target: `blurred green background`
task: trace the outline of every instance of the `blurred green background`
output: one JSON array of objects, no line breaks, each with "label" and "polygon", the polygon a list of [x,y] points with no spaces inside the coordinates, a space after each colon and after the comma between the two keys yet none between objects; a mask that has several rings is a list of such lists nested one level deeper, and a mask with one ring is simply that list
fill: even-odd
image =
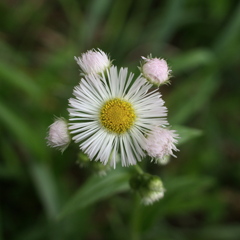
[{"label": "blurred green background", "polygon": [[[240,2],[225,0],[90,0],[21,0],[2,0],[0,5],[0,177],[0,239],[27,240],[65,240],[69,239],[106,240],[110,239],[157,240],[240,240],[240,116],[239,112],[240,96]],[[53,122],[54,116],[67,117],[68,98],[72,95],[73,87],[79,82],[79,69],[73,57],[93,48],[100,48],[111,56],[115,65],[128,67],[133,72],[137,74],[140,57],[152,53],[154,57],[165,57],[171,67],[173,75],[171,85],[159,88],[169,110],[169,121],[174,128],[178,129],[182,138],[178,147],[177,159],[172,159],[168,165],[160,167],[150,163],[146,167],[148,172],[161,177],[167,190],[164,199],[149,207],[145,207],[139,204],[139,198],[129,190],[127,179],[127,170],[120,167],[103,178],[96,176],[88,169],[81,169],[76,163],[78,152],[77,146],[71,145],[63,154],[46,146],[45,138],[48,126]]]}]

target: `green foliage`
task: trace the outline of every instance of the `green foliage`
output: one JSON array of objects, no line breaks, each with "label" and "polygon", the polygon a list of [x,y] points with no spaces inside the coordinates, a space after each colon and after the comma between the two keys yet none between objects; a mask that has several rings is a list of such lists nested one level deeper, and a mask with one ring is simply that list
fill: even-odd
[{"label": "green foliage", "polygon": [[[4,0],[0,4],[0,139],[0,239],[27,240],[58,239],[115,239],[212,240],[238,240],[240,235],[239,188],[240,179],[239,146],[240,139],[239,118],[240,6],[239,1],[217,0],[207,1],[191,0],[137,1],[107,0],[11,1]],[[46,146],[45,138],[48,126],[53,122],[54,115],[67,117],[67,101],[79,79],[78,67],[72,58],[93,47],[100,48],[109,54],[117,66],[130,66],[130,70],[139,75],[137,68],[141,56],[146,56],[151,53],[155,56],[166,58],[172,70],[171,85],[159,88],[169,110],[169,122],[180,135],[177,155],[177,159],[172,159],[167,166],[158,166],[146,161],[141,163],[142,168],[160,177],[166,190],[164,198],[151,206],[145,207],[134,193],[129,190],[128,179],[134,168],[123,168],[119,166],[104,177],[94,176],[87,168],[81,168],[76,164],[78,152],[77,146],[72,145],[62,154]]]},{"label": "green foliage", "polygon": [[202,131],[198,129],[195,129],[182,126],[173,126],[172,129],[176,130],[176,131],[179,135],[180,136],[178,140],[178,143],[179,145],[191,140],[194,138],[202,135]]},{"label": "green foliage", "polygon": [[84,183],[81,187],[75,194],[67,203],[63,208],[58,217],[60,219],[71,213],[95,203],[112,195],[124,191],[129,190],[128,180],[130,175],[122,170],[120,171],[113,170],[113,171],[106,175],[101,177],[99,176],[94,176],[89,179],[86,183]]}]

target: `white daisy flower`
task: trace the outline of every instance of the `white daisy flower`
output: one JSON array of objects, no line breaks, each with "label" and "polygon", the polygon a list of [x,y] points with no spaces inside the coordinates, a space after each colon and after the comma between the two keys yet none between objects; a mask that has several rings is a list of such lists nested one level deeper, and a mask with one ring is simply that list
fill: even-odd
[{"label": "white daisy flower", "polygon": [[151,133],[147,136],[147,142],[146,140],[145,151],[146,149],[148,155],[156,160],[157,163],[166,164],[168,160],[168,156],[172,155],[172,156],[176,157],[173,153],[173,151],[178,151],[178,150],[175,145],[178,141],[175,139],[178,138],[178,134],[175,133],[175,130],[171,130],[164,128],[159,127],[155,127]]},{"label": "white daisy flower", "polygon": [[54,123],[49,126],[49,130],[48,135],[46,138],[48,142],[47,141],[48,146],[59,149],[60,150],[63,152],[68,146],[71,140],[70,137],[66,120],[63,118],[57,118],[54,122]]},{"label": "white daisy flower", "polygon": [[118,152],[121,157],[122,166],[134,165],[145,156],[144,148],[146,141],[145,135],[151,132],[156,125],[161,126],[167,124],[165,117],[167,110],[163,105],[164,103],[158,91],[148,92],[152,85],[148,83],[142,77],[138,77],[131,85],[134,74],[128,75],[128,69],[121,68],[118,74],[117,68],[113,66],[107,72],[106,77],[103,73],[101,77],[98,75],[89,75],[82,79],[78,86],[76,86],[73,93],[76,97],[69,99],[70,108],[68,109],[71,122],[69,128],[72,134],[74,134],[73,140],[80,143],[80,147],[84,153],[86,153],[91,160],[98,160],[105,164],[109,161],[111,166],[115,168]]},{"label": "white daisy flower", "polygon": [[82,54],[81,57],[74,57],[77,63],[80,67],[84,75],[85,74],[99,74],[109,68],[110,68],[111,64],[111,62],[106,53],[105,54],[102,50],[98,49],[97,50],[93,49],[94,50],[90,50],[85,53]]},{"label": "white daisy flower", "polygon": [[166,61],[163,59],[156,58],[152,58],[151,55],[147,58],[143,57],[142,58],[144,61],[140,69],[144,77],[149,81],[155,85],[159,86],[160,85],[168,82],[170,71]]}]

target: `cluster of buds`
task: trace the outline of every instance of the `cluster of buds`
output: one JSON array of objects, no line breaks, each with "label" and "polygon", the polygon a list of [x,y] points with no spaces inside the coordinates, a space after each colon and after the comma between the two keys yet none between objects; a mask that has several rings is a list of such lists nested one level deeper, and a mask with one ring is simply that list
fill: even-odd
[{"label": "cluster of buds", "polygon": [[137,174],[132,176],[130,180],[130,185],[133,190],[139,193],[141,200],[144,205],[149,205],[160,199],[164,197],[164,190],[165,192],[161,179],[157,176],[151,175],[147,173],[139,173]]},{"label": "cluster of buds", "polygon": [[[101,176],[106,175],[111,167],[115,168],[117,162],[121,162],[123,166],[135,165],[147,155],[156,163],[161,164],[166,164],[171,156],[175,156],[172,151],[179,151],[176,147],[178,135],[172,130],[165,126],[169,124],[166,119],[167,111],[158,89],[158,87],[169,82],[170,74],[170,70],[167,63],[164,59],[154,58],[150,55],[147,58],[143,56],[140,65],[140,75],[133,83],[133,74],[128,75],[128,69],[121,68],[119,72],[110,59],[108,55],[99,49],[93,49],[88,51],[75,59],[80,68],[81,82],[73,89],[74,98],[69,98],[69,122],[63,118],[57,118],[49,128],[47,140],[49,146],[58,149],[63,152],[68,146],[72,140],[80,144],[81,153],[78,161],[80,166],[91,168]],[[131,179],[130,186],[139,193],[142,198],[142,202],[147,205],[162,198],[164,194],[164,189],[161,181],[158,177],[147,174],[139,174]],[[155,91],[149,91],[153,86],[157,87]]]}]

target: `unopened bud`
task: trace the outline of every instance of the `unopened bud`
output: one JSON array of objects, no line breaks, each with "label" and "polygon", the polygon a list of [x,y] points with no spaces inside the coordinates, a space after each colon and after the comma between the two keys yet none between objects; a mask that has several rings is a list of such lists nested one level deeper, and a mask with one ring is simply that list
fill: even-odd
[{"label": "unopened bud", "polygon": [[134,190],[138,192],[141,197],[141,200],[144,205],[148,205],[152,204],[162,198],[163,198],[164,194],[164,188],[161,179],[157,176],[155,176],[145,173],[141,174],[138,174],[133,176],[130,180],[130,187]]},{"label": "unopened bud", "polygon": [[142,57],[143,58],[143,62],[141,67],[140,68],[144,78],[145,78],[150,82],[155,85],[160,86],[160,85],[168,83],[169,77],[171,70],[170,71],[166,61],[163,59],[156,58],[152,58],[151,55],[148,58]]},{"label": "unopened bud", "polygon": [[106,69],[110,68],[111,64],[111,62],[106,53],[105,54],[102,50],[98,49],[97,50],[93,49],[94,50],[90,50],[85,53],[84,53],[79,57],[75,57],[75,59],[77,63],[80,67],[83,73],[84,74],[88,75],[89,74],[98,74],[105,71]]},{"label": "unopened bud", "polygon": [[54,123],[49,126],[48,136],[46,137],[48,146],[59,149],[62,152],[67,148],[71,140],[70,137],[66,120],[63,118],[57,118],[54,122]]}]

